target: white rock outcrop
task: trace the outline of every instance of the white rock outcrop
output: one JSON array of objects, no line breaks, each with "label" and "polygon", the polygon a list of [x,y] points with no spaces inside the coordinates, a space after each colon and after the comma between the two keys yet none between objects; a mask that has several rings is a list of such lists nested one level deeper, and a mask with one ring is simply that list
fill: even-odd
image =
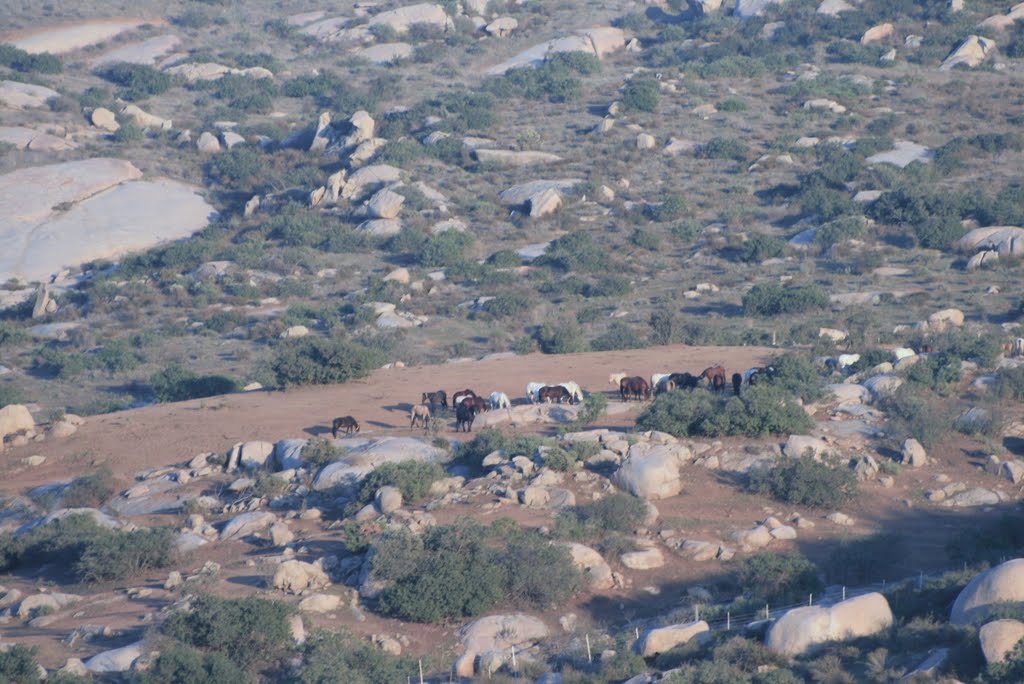
[{"label": "white rock outcrop", "polygon": [[689,642],[695,638],[702,640],[710,637],[709,625],[704,621],[700,621],[677,624],[647,630],[641,637],[636,646],[637,653],[645,658],[654,656],[660,653],[664,653],[675,647]]},{"label": "white rock outcrop", "polygon": [[893,625],[893,615],[885,597],[879,593],[870,593],[840,602],[830,607],[809,606],[790,610],[772,624],[766,636],[766,647],[773,652],[788,656],[801,655],[826,642],[845,640],[874,634]]},{"label": "white rock outcrop", "polygon": [[1007,561],[974,577],[960,593],[954,603],[951,611],[950,622],[955,625],[966,625],[984,620],[993,606],[1000,603],[1024,601],[1024,558]]}]

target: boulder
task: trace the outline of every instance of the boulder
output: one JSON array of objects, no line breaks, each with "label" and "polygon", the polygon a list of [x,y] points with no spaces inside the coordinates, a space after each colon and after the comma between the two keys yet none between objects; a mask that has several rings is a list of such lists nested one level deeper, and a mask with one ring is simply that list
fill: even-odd
[{"label": "boulder", "polygon": [[1004,662],[1009,654],[1013,651],[1015,647],[1024,637],[1024,622],[1012,619],[1000,619],[983,625],[978,632],[979,642],[987,663],[991,664]]},{"label": "boulder", "polygon": [[261,441],[253,441],[241,444],[238,461],[239,467],[249,470],[259,469],[265,467],[275,448],[273,443]]},{"label": "boulder", "polygon": [[892,373],[883,373],[863,380],[862,385],[871,393],[872,399],[877,400],[892,397],[900,386],[904,383],[904,379]]},{"label": "boulder", "polygon": [[732,14],[744,19],[761,15],[767,8],[773,5],[780,4],[785,0],[737,0]]},{"label": "boulder", "polygon": [[872,635],[893,625],[893,616],[887,601],[881,593],[870,593],[837,603],[831,607],[810,606],[790,610],[772,624],[767,633],[765,644],[770,651],[791,657],[805,654],[821,644],[831,641],[845,640]]},{"label": "boulder", "polygon": [[491,651],[509,650],[513,646],[518,647],[535,643],[549,636],[549,630],[539,618],[520,613],[502,615],[494,615],[480,618],[463,627],[459,632],[459,639],[467,654],[472,653],[479,654]]},{"label": "boulder", "polygon": [[569,542],[564,544],[569,551],[575,566],[580,569],[589,580],[591,588],[598,591],[613,588],[614,580],[610,566],[596,550],[578,543]]},{"label": "boulder", "polygon": [[451,19],[449,18],[442,5],[433,3],[420,3],[382,12],[373,16],[367,26],[388,26],[400,35],[406,34],[411,26],[418,24],[430,26],[442,30],[446,29],[451,23]]},{"label": "boulder", "polygon": [[272,586],[277,589],[289,593],[298,594],[309,589],[318,590],[331,585],[330,579],[319,564],[295,560],[287,560],[279,565],[272,578]]},{"label": "boulder", "polygon": [[636,570],[646,570],[655,569],[663,566],[665,562],[662,552],[656,546],[638,551],[627,552],[620,555],[620,560],[626,567]]},{"label": "boulder", "polygon": [[383,185],[388,185],[399,182],[401,178],[401,170],[393,166],[382,164],[373,164],[359,169],[347,178],[341,189],[340,196],[345,199],[358,200],[362,198]]},{"label": "boulder", "polygon": [[637,149],[642,150],[647,150],[654,149],[656,145],[656,140],[653,135],[646,133],[641,133],[637,135],[636,144]]},{"label": "boulder", "polygon": [[225,131],[220,135],[226,149],[230,149],[239,144],[245,144],[246,140],[243,136],[232,131]]},{"label": "boulder", "polygon": [[386,463],[416,460],[438,462],[446,456],[445,452],[419,439],[408,437],[388,437],[374,441],[366,440],[353,443],[346,454],[337,461],[323,468],[313,482],[312,488],[317,491],[324,491],[339,487],[343,489],[354,487],[363,476],[377,466]]},{"label": "boulder", "polygon": [[823,0],[816,11],[819,14],[830,16],[837,16],[843,12],[855,9],[856,8],[844,0]]},{"label": "boulder", "polygon": [[509,36],[519,25],[518,20],[512,17],[501,17],[486,25],[484,29],[490,35],[501,38]]},{"label": "boulder", "polygon": [[693,622],[676,624],[647,630],[641,637],[636,646],[637,652],[643,657],[651,657],[668,651],[677,646],[687,643],[695,638],[702,640],[707,639],[710,635],[709,626],[704,620]]},{"label": "boulder", "polygon": [[973,255],[969,258],[965,267],[967,271],[971,271],[994,266],[999,259],[999,252],[994,250],[983,250]]},{"label": "boulder", "polygon": [[715,543],[699,540],[684,540],[679,547],[679,555],[685,558],[698,562],[705,562],[713,559],[718,555],[719,545]]},{"label": "boulder", "polygon": [[948,71],[959,65],[963,65],[972,68],[980,65],[996,48],[996,44],[993,40],[976,35],[970,35],[947,57],[939,68],[940,71]]},{"label": "boulder", "polygon": [[376,64],[387,64],[402,60],[408,59],[413,56],[414,49],[412,45],[404,42],[396,42],[392,43],[378,44],[358,49],[352,53],[354,57]]},{"label": "boulder", "polygon": [[397,193],[387,189],[382,189],[373,195],[366,205],[366,210],[368,215],[373,218],[386,219],[393,219],[398,216],[405,201],[405,197]]},{"label": "boulder", "polygon": [[960,593],[954,603],[951,611],[950,622],[955,625],[966,625],[984,621],[992,607],[999,603],[1024,601],[1024,558],[1007,561],[974,577]]},{"label": "boulder", "polygon": [[221,146],[217,137],[213,134],[205,130],[198,139],[196,145],[200,153],[216,153],[221,151]]},{"label": "boulder", "polygon": [[867,388],[859,384],[845,383],[827,384],[827,388],[839,403],[865,403],[869,400],[871,395]]},{"label": "boulder", "polygon": [[358,230],[374,236],[388,236],[398,234],[402,228],[402,224],[400,220],[396,219],[376,219],[363,222],[358,226]]},{"label": "boulder", "polygon": [[120,128],[120,124],[117,122],[115,114],[107,108],[99,107],[92,111],[90,118],[90,122],[95,126],[109,132],[115,132]]},{"label": "boulder", "polygon": [[783,447],[783,453],[790,458],[799,458],[809,453],[817,460],[826,457],[837,455],[837,451],[832,447],[827,444],[824,440],[806,435],[790,435]]},{"label": "boulder", "polygon": [[270,528],[270,535],[272,544],[279,547],[284,546],[294,541],[295,535],[289,528],[285,522],[279,521],[272,524]]},{"label": "boulder", "polygon": [[161,35],[138,42],[129,43],[106,52],[92,61],[91,66],[94,70],[117,63],[124,62],[136,64],[153,65],[162,57],[170,53],[181,44],[181,39],[174,35]]},{"label": "boulder", "polygon": [[377,492],[375,498],[375,504],[378,510],[385,515],[390,514],[398,510],[402,507],[403,501],[402,493],[397,487],[391,486],[383,486]]},{"label": "boulder", "polygon": [[143,654],[144,642],[140,641],[123,647],[102,652],[84,661],[85,667],[92,673],[102,673],[125,672],[131,669],[133,665]]},{"label": "boulder", "polygon": [[894,32],[894,28],[893,24],[887,22],[872,27],[865,32],[860,39],[860,43],[864,45],[883,40],[892,36]]},{"label": "boulder", "polygon": [[0,83],[0,105],[14,109],[46,108],[50,100],[60,97],[60,93],[47,87],[3,79]]},{"label": "boulder", "polygon": [[[21,600],[17,610],[17,616],[21,618],[28,618],[34,615],[41,609],[55,612],[75,603],[82,599],[80,596],[72,594],[56,593],[43,593],[29,596]],[[13,593],[12,598],[18,595]]]},{"label": "boulder", "polygon": [[964,313],[960,309],[950,308],[932,313],[927,320],[927,329],[933,331],[942,331],[950,327],[959,327],[963,326],[965,319]]},{"label": "boulder", "polygon": [[610,27],[598,27],[560,38],[555,38],[531,47],[486,71],[487,76],[501,75],[513,68],[536,67],[544,63],[550,55],[565,52],[586,52],[601,58],[625,47],[625,35],[621,28]]},{"label": "boulder", "polygon": [[928,460],[926,452],[923,446],[915,439],[911,438],[905,440],[901,449],[901,462],[915,468],[920,468],[927,464]]},{"label": "boulder", "polygon": [[512,168],[542,165],[560,162],[564,158],[555,154],[538,151],[526,151],[479,149],[473,149],[472,156],[482,164]]},{"label": "boulder", "polygon": [[219,537],[221,541],[233,539],[240,539],[247,536],[261,533],[278,520],[273,513],[267,512],[254,511],[241,514],[233,518],[225,524],[220,533]]},{"label": "boulder", "polygon": [[641,498],[649,500],[663,499],[677,495],[682,489],[679,467],[682,463],[691,459],[692,455],[687,447],[680,445],[659,445],[645,452],[630,453],[610,479],[616,486]]},{"label": "boulder", "polygon": [[277,442],[274,446],[274,461],[278,470],[283,470],[298,469],[303,467],[307,464],[302,458],[302,452],[309,440],[301,439],[285,439]]},{"label": "boulder", "polygon": [[217,80],[227,74],[244,76],[257,79],[268,78],[273,78],[273,73],[262,67],[252,67],[240,69],[229,67],[221,64],[209,62],[205,63],[191,63],[179,65],[166,69],[167,73],[183,77],[189,83],[205,80]]},{"label": "boulder", "polygon": [[334,594],[328,594],[318,593],[305,598],[297,605],[301,612],[328,613],[337,610],[341,605],[341,597]]},{"label": "boulder", "polygon": [[563,200],[561,194],[555,189],[549,188],[531,197],[528,202],[529,208],[529,216],[534,217],[541,217],[555,212],[562,206]]},{"label": "boulder", "polygon": [[35,422],[28,408],[20,404],[10,404],[0,409],[0,449],[2,449],[3,442],[8,436],[15,435],[22,432],[32,431],[35,427]]},{"label": "boulder", "polygon": [[925,146],[909,141],[896,141],[892,150],[877,153],[867,158],[866,162],[870,164],[888,163],[903,169],[913,162],[928,163],[934,156],[934,152]]},{"label": "boulder", "polygon": [[997,492],[980,487],[965,490],[954,494],[945,501],[944,505],[948,507],[972,507],[997,505],[1001,502],[1001,498]]},{"label": "boulder", "polygon": [[167,130],[172,127],[172,121],[156,116],[145,111],[133,104],[129,104],[121,109],[121,114],[132,118],[141,128]]}]

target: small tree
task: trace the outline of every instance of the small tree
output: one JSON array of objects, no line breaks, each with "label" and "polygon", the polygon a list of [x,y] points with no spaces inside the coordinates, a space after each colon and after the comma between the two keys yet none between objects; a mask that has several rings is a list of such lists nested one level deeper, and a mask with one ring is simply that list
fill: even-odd
[{"label": "small tree", "polygon": [[629,80],[623,89],[622,102],[627,109],[633,111],[654,112],[660,100],[660,85],[657,80],[648,76],[638,76]]},{"label": "small tree", "polygon": [[752,471],[750,477],[749,488],[756,493],[768,495],[791,504],[823,508],[837,507],[846,503],[859,493],[855,474],[846,464],[835,461],[818,461],[811,455],[804,455],[796,458],[784,458],[778,461],[769,469]]}]

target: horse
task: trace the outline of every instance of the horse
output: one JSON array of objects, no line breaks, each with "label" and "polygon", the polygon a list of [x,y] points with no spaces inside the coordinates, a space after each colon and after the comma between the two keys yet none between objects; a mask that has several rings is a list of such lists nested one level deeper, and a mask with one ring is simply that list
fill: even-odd
[{"label": "horse", "polygon": [[624,372],[620,372],[618,373],[614,373],[609,375],[609,384],[618,387],[622,379],[628,377],[628,374]]},{"label": "horse", "polygon": [[443,390],[439,390],[434,392],[424,392],[422,395],[421,403],[426,404],[430,404],[431,406],[440,405],[442,408],[447,409],[448,405],[447,393]]},{"label": "horse", "polygon": [[464,399],[468,397],[475,397],[476,395],[474,391],[470,389],[466,389],[464,390],[455,392],[452,396],[452,406],[458,406],[460,402]]},{"label": "horse", "polygon": [[714,391],[723,391],[726,385],[726,372],[723,366],[719,365],[715,365],[704,370],[698,379],[707,379]]},{"label": "horse", "polygon": [[555,385],[542,387],[538,392],[538,400],[542,403],[563,403],[563,401],[571,403],[572,397],[570,391],[561,385]]},{"label": "horse", "polygon": [[649,388],[650,387],[655,394],[659,393],[659,387],[665,380],[669,378],[670,374],[666,373],[656,373],[651,375]]},{"label": "horse", "polygon": [[462,431],[467,432],[471,432],[472,425],[477,413],[475,407],[461,403],[456,406],[456,432]]},{"label": "horse", "polygon": [[489,402],[492,409],[510,408],[511,404],[509,398],[505,393],[496,391],[491,393],[489,397]]},{"label": "horse", "polygon": [[634,398],[638,400],[649,399],[651,395],[651,391],[650,387],[645,379],[638,376],[623,379],[620,383],[620,395],[625,402],[628,398]]},{"label": "horse", "polygon": [[473,408],[477,414],[490,410],[490,405],[486,400],[481,397],[473,396],[463,398],[459,405],[460,406],[468,406]]},{"label": "horse", "polygon": [[425,430],[429,425],[431,418],[431,410],[429,404],[420,404],[412,407],[410,411],[411,424],[410,427],[416,427],[417,423],[420,423]]},{"label": "horse", "polygon": [[752,386],[759,384],[763,378],[771,381],[774,377],[777,370],[772,366],[750,368],[747,372],[746,370],[746,383]]},{"label": "horse", "polygon": [[669,375],[668,380],[674,384],[676,388],[689,389],[696,389],[699,385],[699,378],[687,372],[682,372],[680,373],[673,373]]},{"label": "horse", "polygon": [[583,394],[582,390],[578,384],[572,381],[568,381],[566,382],[558,383],[558,386],[564,387],[570,393],[570,403],[577,404],[581,403],[583,400]]},{"label": "horse", "polygon": [[541,382],[531,382],[526,385],[526,394],[531,404],[537,403],[538,399],[537,392],[543,387],[547,386],[547,383]]},{"label": "horse", "polygon": [[732,373],[731,379],[735,395],[740,397],[741,391],[741,387],[743,379],[741,373]]},{"label": "horse", "polygon": [[361,430],[359,424],[352,416],[341,417],[335,418],[332,425],[332,437],[337,438],[340,429],[344,429],[345,434],[348,435],[354,432],[357,433]]}]

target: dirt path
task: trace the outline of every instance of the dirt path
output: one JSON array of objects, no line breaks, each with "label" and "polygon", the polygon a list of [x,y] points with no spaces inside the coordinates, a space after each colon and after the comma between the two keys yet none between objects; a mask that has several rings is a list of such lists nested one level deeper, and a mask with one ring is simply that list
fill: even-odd
[{"label": "dirt path", "polygon": [[[699,372],[714,363],[724,363],[730,372],[757,365],[777,350],[760,347],[697,347],[673,345],[635,350],[558,355],[533,354],[519,357],[375,371],[369,378],[340,385],[310,387],[282,392],[258,392],[232,395],[125,411],[89,418],[76,434],[63,441],[51,440],[4,452],[0,494],[20,493],[41,483],[70,478],[91,470],[99,463],[108,463],[118,477],[129,479],[140,470],[186,461],[201,452],[226,452],[234,443],[252,440],[274,441],[293,437],[305,438],[327,432],[334,416],[353,415],[361,422],[364,436],[421,434],[408,431],[408,409],[424,392],[443,388],[450,393],[468,387],[483,395],[496,390],[505,392],[514,400],[523,398],[526,383],[535,380],[548,382],[575,381],[588,391],[610,390],[608,374],[621,371],[648,377],[654,372],[673,371]],[[29,470],[19,465],[22,458],[34,454],[47,456],[45,465]]]}]

